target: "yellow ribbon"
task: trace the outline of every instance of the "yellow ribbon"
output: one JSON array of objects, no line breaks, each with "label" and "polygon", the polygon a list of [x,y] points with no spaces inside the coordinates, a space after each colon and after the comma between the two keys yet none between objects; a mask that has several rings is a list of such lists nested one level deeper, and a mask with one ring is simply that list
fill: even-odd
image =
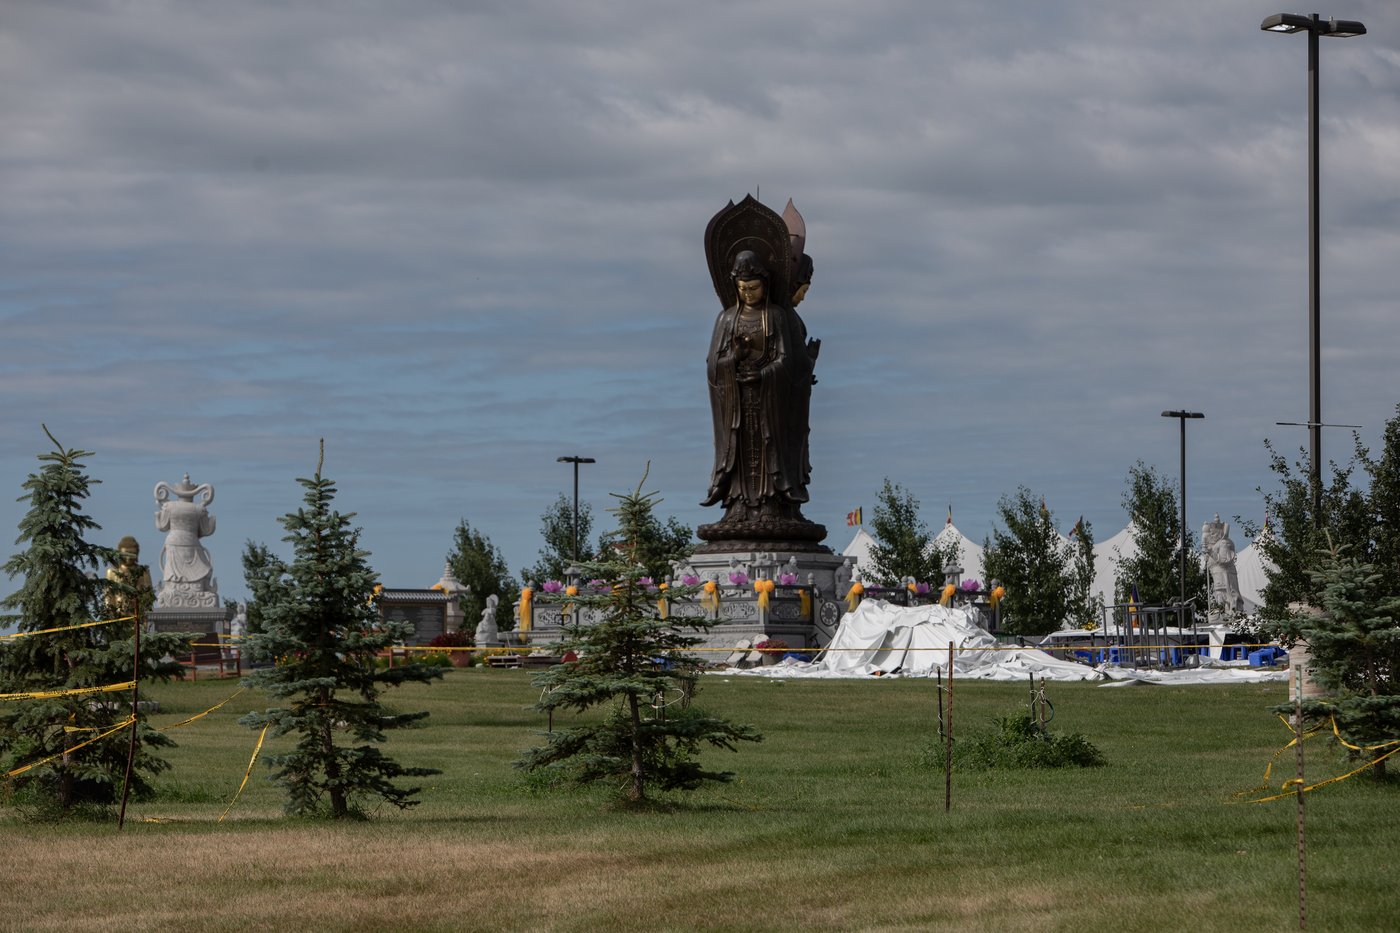
[{"label": "yellow ribbon", "polygon": [[532,604],[533,590],[527,587],[522,589],[521,593],[519,609],[519,621],[518,630],[521,632],[528,632],[531,628]]},{"label": "yellow ribbon", "polygon": [[245,787],[258,756],[267,732],[271,725],[270,721],[264,727],[259,736],[241,783],[233,798],[217,822],[221,823],[233,807]]},{"label": "yellow ribbon", "polygon": [[1005,595],[1005,590],[1004,586],[997,586],[991,591],[989,603],[992,608],[996,608],[999,603]]},{"label": "yellow ribbon", "polygon": [[125,616],[118,618],[92,621],[84,623],[41,630],[0,635],[0,640],[12,640],[32,636],[87,628],[134,620],[136,616]]},{"label": "yellow ribbon", "polygon": [[952,584],[946,584],[942,591],[939,603],[940,606],[949,606],[951,602],[952,597],[956,591],[956,587]]},{"label": "yellow ribbon", "polygon": [[864,585],[860,582],[856,580],[851,586],[845,597],[847,611],[854,612],[859,603],[861,598],[864,593]]},{"label": "yellow ribbon", "polygon": [[132,689],[135,685],[135,681],[94,687],[75,688],[66,690],[42,691],[23,693],[0,694],[0,700],[25,699],[44,699],[96,693],[110,693],[121,692]]},{"label": "yellow ribbon", "polygon": [[753,586],[758,596],[758,608],[765,611],[769,608],[771,595],[775,589],[775,583],[770,579],[761,579],[754,582]]},{"label": "yellow ribbon", "polygon": [[808,590],[804,589],[799,589],[800,612],[803,620],[810,620],[812,611],[812,603],[811,596]]},{"label": "yellow ribbon", "polygon": [[717,612],[719,607],[718,585],[712,580],[705,582],[702,588],[701,604],[708,611],[712,613]]}]

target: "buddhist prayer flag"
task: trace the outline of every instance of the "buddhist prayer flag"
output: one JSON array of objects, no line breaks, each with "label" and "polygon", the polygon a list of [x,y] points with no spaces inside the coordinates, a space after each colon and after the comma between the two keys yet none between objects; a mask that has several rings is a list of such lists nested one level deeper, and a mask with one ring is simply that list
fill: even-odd
[{"label": "buddhist prayer flag", "polygon": [[1069,534],[1067,539],[1072,540],[1082,533],[1083,519],[1082,515],[1081,515]]},{"label": "buddhist prayer flag", "polygon": [[858,507],[846,515],[847,526],[860,526],[863,522],[862,507]]},{"label": "buddhist prayer flag", "polygon": [[953,516],[951,502],[948,506],[947,516],[945,524],[948,525],[953,525]]}]

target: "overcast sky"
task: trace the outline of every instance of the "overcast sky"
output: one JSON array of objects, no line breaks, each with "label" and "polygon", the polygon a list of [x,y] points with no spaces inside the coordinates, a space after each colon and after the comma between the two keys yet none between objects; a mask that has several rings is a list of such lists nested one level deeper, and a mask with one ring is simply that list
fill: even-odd
[{"label": "overcast sky", "polygon": [[[704,262],[702,231],[715,211],[751,192],[779,211],[790,196],[806,217],[816,280],[800,312],[823,345],[812,402],[810,518],[825,523],[836,550],[850,539],[845,512],[872,503],[885,476],[911,489],[936,531],[950,502],[959,528],[979,541],[991,530],[998,497],[1026,484],[1070,527],[1081,512],[1103,539],[1123,527],[1123,478],[1139,457],[1176,480],[1179,432],[1163,408],[1205,411],[1188,432],[1188,519],[1261,517],[1267,437],[1296,450],[1307,414],[1306,38],[1261,33],[1269,3],[1205,0],[930,3],[925,0],[682,2],[8,2],[0,22],[0,491],[0,529],[15,529],[25,506],[11,501],[47,446],[41,421],[66,445],[88,449],[103,544],[133,533],[156,565],[153,485],[190,477],[216,486],[217,533],[207,540],[225,596],[245,593],[238,557],[247,539],[281,545],[278,516],[296,507],[324,436],[326,465],[387,586],[425,586],[437,581],[459,517],[501,546],[514,572],[536,559],[540,512],[572,483],[557,455],[584,454],[583,498],[599,510],[650,467],[664,510],[693,525],[720,515],[700,508],[713,458],[703,360],[718,304]],[[1374,441],[1400,398],[1400,5],[1350,0],[1326,14],[1365,21],[1369,36],[1322,42],[1323,414]],[[1328,455],[1350,450],[1347,431],[1328,432]]]}]

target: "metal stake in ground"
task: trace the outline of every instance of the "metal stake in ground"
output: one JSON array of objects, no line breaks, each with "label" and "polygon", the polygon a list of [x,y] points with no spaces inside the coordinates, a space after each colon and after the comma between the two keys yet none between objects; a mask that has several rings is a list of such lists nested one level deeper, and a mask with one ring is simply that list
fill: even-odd
[{"label": "metal stake in ground", "polygon": [[1295,739],[1297,771],[1296,777],[1297,825],[1298,884],[1299,929],[1306,929],[1306,870],[1304,825],[1305,791],[1302,702],[1303,690],[1302,681],[1304,668],[1300,665],[1296,668],[1295,685]]},{"label": "metal stake in ground", "polygon": [[936,685],[938,737],[941,741],[945,738],[944,718],[943,687],[941,672],[935,665]]},{"label": "metal stake in ground", "polygon": [[950,640],[948,648],[948,668],[947,697],[945,732],[945,812],[950,812],[951,804],[953,740],[953,681],[954,643]]},{"label": "metal stake in ground", "polygon": [[131,713],[131,719],[128,756],[119,814],[119,832],[123,828],[133,771],[134,759],[137,748],[140,668],[140,632],[142,621],[142,615],[140,605],[140,594],[133,601],[136,605],[133,622],[134,638]]}]

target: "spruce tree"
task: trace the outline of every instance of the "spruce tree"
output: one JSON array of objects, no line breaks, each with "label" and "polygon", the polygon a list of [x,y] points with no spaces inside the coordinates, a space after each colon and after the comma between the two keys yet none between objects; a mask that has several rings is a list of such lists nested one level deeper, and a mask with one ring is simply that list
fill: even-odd
[{"label": "spruce tree", "polygon": [[[1323,557],[1322,570],[1315,572],[1315,585],[1320,593],[1321,614],[1296,613],[1284,625],[1284,636],[1289,639],[1300,638],[1307,642],[1311,657],[1310,672],[1327,691],[1326,696],[1305,700],[1304,715],[1315,720],[1335,717],[1342,738],[1362,750],[1352,750],[1351,755],[1376,760],[1394,747],[1388,744],[1400,736],[1400,595],[1386,587],[1385,574],[1338,549]],[[1377,777],[1384,776],[1384,761],[1374,769]],[[1278,711],[1291,712],[1292,706],[1280,706]]]},{"label": "spruce tree", "polygon": [[269,757],[273,780],[288,792],[287,813],[342,818],[361,814],[364,799],[377,798],[404,809],[416,804],[417,787],[401,788],[394,780],[438,773],[435,769],[402,766],[379,749],[385,730],[408,726],[427,717],[427,712],[397,713],[379,701],[381,688],[410,681],[425,682],[441,676],[441,670],[417,664],[377,668],[376,655],[406,637],[408,625],[381,620],[372,599],[377,578],[359,545],[360,530],[351,526],[352,515],[333,511],[334,482],[322,476],[324,441],[314,477],[297,479],[305,489],[304,507],[279,519],[295,555],[290,565],[269,554],[262,576],[247,579],[260,610],[263,632],[249,635],[244,643],[255,661],[274,662],[244,679],[247,685],[265,689],[287,704],[246,715],[240,722],[254,729],[269,727],[271,735],[295,734],[298,742],[292,751]]},{"label": "spruce tree", "polygon": [[656,592],[641,582],[647,571],[641,561],[641,542],[653,520],[656,493],[643,493],[641,483],[634,492],[618,497],[616,543],[603,560],[584,564],[585,572],[610,584],[606,595],[566,594],[554,598],[594,609],[600,620],[579,626],[560,647],[577,655],[577,660],[555,666],[535,678],[543,692],[537,711],[570,709],[580,712],[599,706],[610,707],[602,720],[548,733],[546,744],[527,751],[516,765],[531,771],[543,770],[582,784],[603,781],[619,785],[626,800],[637,804],[647,799],[648,789],[692,789],[707,781],[730,781],[733,773],[708,770],[695,758],[703,745],[734,750],[738,741],[758,741],[762,737],[751,727],[708,715],[688,702],[698,690],[699,658],[683,652],[703,641],[690,632],[708,627],[705,620],[674,615],[662,619]]},{"label": "spruce tree", "polygon": [[[44,466],[24,483],[30,508],[20,522],[17,543],[26,547],[3,565],[9,578],[23,577],[21,588],[0,603],[20,633],[41,633],[0,641],[0,693],[45,693],[107,686],[132,681],[135,620],[126,620],[50,633],[45,631],[110,619],[112,611],[149,608],[134,587],[98,576],[104,565],[118,566],[118,551],[90,543],[85,536],[101,527],[81,510],[93,484],[79,461],[92,455],[89,451],[65,448],[44,428],[55,449],[38,457]],[[65,751],[121,725],[133,714],[127,693],[90,692],[0,702],[0,774],[31,766],[9,780],[14,799],[43,816],[62,816],[80,809],[97,815],[120,797],[130,748],[130,734],[124,729],[66,755]],[[131,774],[131,792],[138,799],[150,793],[149,778],[169,767],[156,751],[174,744],[168,737],[147,727],[144,712],[136,711],[137,746]],[[147,634],[141,638],[141,679],[178,675],[180,665],[158,659],[181,648],[179,636]]]}]

